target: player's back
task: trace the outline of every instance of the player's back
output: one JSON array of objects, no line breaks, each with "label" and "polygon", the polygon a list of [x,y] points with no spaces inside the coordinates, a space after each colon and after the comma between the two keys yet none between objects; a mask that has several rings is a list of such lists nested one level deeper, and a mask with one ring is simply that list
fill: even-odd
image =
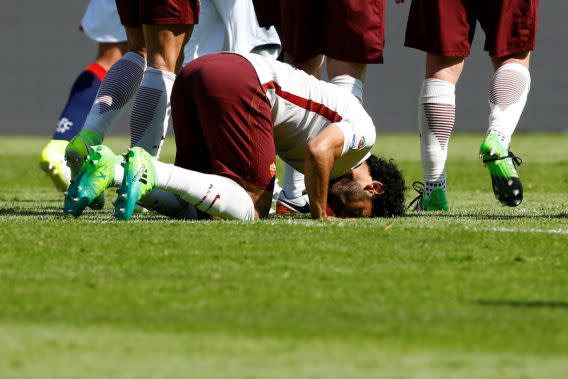
[{"label": "player's back", "polygon": [[[297,169],[302,170],[305,149],[307,142],[327,126],[332,123],[346,125],[359,131],[355,134],[367,136],[364,141],[369,149],[374,144],[375,136],[375,129],[372,120],[354,95],[335,85],[319,80],[301,70],[295,69],[287,64],[249,54],[243,56],[251,62],[257,72],[260,81],[271,104],[275,141],[278,154]],[[349,141],[345,143],[359,143],[360,141]]]}]

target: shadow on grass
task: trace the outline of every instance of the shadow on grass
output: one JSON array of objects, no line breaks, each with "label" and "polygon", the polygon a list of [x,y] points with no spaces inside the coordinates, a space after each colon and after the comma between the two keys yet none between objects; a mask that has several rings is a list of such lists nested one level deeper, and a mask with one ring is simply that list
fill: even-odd
[{"label": "shadow on grass", "polygon": [[557,308],[568,309],[568,302],[564,301],[558,301],[536,300],[531,301],[525,300],[476,300],[471,303],[476,305],[487,306],[499,306],[503,307],[524,308]]}]

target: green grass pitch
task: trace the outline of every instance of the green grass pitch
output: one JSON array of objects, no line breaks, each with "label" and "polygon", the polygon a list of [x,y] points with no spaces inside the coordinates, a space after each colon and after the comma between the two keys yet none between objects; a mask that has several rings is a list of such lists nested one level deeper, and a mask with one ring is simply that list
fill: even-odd
[{"label": "green grass pitch", "polygon": [[[87,211],[80,219],[65,219],[61,211],[62,200],[36,166],[44,138],[0,137],[0,378],[500,378],[567,378],[568,363],[568,134],[517,134],[512,150],[526,161],[519,169],[525,188],[525,202],[517,209],[502,208],[492,196],[489,175],[476,157],[482,135],[457,134],[452,137],[448,164],[450,213],[424,215],[411,212],[405,218],[330,222],[276,218],[253,223],[227,222],[177,222],[147,212],[126,223],[113,220],[110,205],[102,212]],[[376,152],[395,159],[404,171],[408,186],[421,177],[417,135],[379,135]],[[109,145],[118,151],[127,144],[127,138],[109,139]],[[163,160],[172,161],[173,145],[171,138]]]}]

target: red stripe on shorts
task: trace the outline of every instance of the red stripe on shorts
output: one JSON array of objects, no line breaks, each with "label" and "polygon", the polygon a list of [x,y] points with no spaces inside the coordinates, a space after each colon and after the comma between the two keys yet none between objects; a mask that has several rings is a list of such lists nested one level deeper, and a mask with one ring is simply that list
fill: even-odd
[{"label": "red stripe on shorts", "polygon": [[274,89],[276,94],[282,98],[302,108],[315,113],[327,119],[332,122],[338,122],[342,120],[342,117],[336,112],[322,104],[313,101],[293,94],[282,90],[280,86],[273,81],[271,81],[262,85],[264,92],[270,89]]},{"label": "red stripe on shorts", "polygon": [[101,82],[107,74],[107,70],[103,68],[103,67],[96,63],[92,63],[83,70],[88,71],[94,74]]}]

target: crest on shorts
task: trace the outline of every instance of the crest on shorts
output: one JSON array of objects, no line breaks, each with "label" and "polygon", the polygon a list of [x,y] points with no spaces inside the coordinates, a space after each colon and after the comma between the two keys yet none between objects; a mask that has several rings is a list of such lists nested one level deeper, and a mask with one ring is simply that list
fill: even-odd
[{"label": "crest on shorts", "polygon": [[276,164],[274,163],[272,163],[269,168],[271,176],[275,176],[276,174]]}]

